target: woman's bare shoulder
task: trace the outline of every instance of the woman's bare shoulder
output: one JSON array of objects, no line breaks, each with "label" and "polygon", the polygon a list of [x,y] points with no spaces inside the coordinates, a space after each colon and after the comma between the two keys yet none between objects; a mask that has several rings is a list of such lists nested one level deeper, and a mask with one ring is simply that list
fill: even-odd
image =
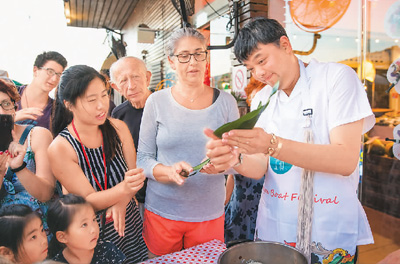
[{"label": "woman's bare shoulder", "polygon": [[53,137],[51,133],[48,129],[43,127],[35,126],[32,130],[32,137],[34,137],[40,139],[53,139]]},{"label": "woman's bare shoulder", "polygon": [[71,145],[65,138],[59,135],[51,142],[51,143],[48,148],[48,153],[50,157],[54,155],[54,156],[65,157],[74,153],[73,147]]},{"label": "woman's bare shoulder", "polygon": [[108,118],[112,125],[118,129],[122,128],[127,127],[126,123],[124,121],[114,118],[110,117]]},{"label": "woman's bare shoulder", "polygon": [[122,134],[129,133],[130,135],[129,129],[125,122],[121,120],[113,118],[110,117],[109,119],[111,123],[116,129],[118,134],[120,135],[122,132]]}]

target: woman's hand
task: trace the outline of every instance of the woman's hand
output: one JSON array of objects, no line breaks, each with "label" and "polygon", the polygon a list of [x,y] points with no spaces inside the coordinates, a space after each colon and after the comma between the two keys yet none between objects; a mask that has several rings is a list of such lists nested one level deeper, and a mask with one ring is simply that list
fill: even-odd
[{"label": "woman's hand", "polygon": [[118,232],[119,236],[123,237],[125,235],[124,230],[125,232],[125,226],[126,208],[131,198],[130,196],[126,196],[126,198],[120,200],[119,202],[107,209],[106,214],[106,223],[110,221],[114,221],[114,227],[117,232]]},{"label": "woman's hand", "polygon": [[136,168],[134,169],[128,170],[125,174],[125,178],[123,182],[125,191],[128,196],[131,197],[137,193],[143,186],[144,184],[145,176],[142,168]]},{"label": "woman's hand", "polygon": [[193,169],[191,165],[183,161],[176,163],[171,166],[168,174],[168,180],[171,182],[173,182],[179,185],[182,185],[184,182],[188,174],[189,175],[193,170]]},{"label": "woman's hand", "polygon": [[19,167],[23,164],[23,160],[26,152],[26,150],[25,146],[22,145],[17,143],[18,142],[14,141],[10,143],[8,151],[10,157],[8,166],[12,169],[18,168]]},{"label": "woman's hand", "polygon": [[29,119],[33,120],[37,120],[37,118],[43,115],[43,110],[40,108],[34,107],[30,107],[28,108],[24,108],[20,110],[16,111],[14,121],[20,121]]},{"label": "woman's hand", "polygon": [[202,168],[207,171],[211,171],[219,173],[223,172],[235,165],[238,161],[239,157],[239,151],[233,147],[226,144],[220,139],[214,135],[212,130],[208,129],[204,130],[205,135],[212,139],[206,144],[207,152],[206,156],[210,158],[210,163]]},{"label": "woman's hand", "polygon": [[156,181],[162,183],[169,184],[174,183],[179,185],[183,184],[186,178],[193,170],[192,166],[186,162],[182,161],[169,166],[162,164],[161,163],[156,165],[153,169],[153,175]]}]

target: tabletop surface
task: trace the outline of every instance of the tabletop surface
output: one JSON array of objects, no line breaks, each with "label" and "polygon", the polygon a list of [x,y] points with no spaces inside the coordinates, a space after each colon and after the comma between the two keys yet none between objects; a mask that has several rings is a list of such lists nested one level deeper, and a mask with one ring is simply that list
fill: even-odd
[{"label": "tabletop surface", "polygon": [[217,263],[219,255],[226,250],[225,244],[219,240],[215,239],[205,243],[177,252],[161,256],[157,258],[151,259],[141,263],[169,264],[172,263],[203,263],[207,264],[212,263]]}]

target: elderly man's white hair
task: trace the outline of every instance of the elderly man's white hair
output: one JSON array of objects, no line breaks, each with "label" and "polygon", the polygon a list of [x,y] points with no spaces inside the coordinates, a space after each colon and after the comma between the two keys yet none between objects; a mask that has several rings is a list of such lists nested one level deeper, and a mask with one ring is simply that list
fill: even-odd
[{"label": "elderly man's white hair", "polygon": [[115,81],[115,70],[118,66],[121,63],[127,60],[134,60],[145,70],[143,71],[147,71],[147,67],[145,63],[142,59],[132,56],[127,56],[119,59],[111,65],[110,70],[110,81],[113,82]]}]

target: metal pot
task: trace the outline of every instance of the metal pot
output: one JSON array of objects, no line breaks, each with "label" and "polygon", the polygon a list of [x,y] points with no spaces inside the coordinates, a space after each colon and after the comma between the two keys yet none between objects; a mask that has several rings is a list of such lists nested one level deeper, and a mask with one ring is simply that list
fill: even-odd
[{"label": "metal pot", "polygon": [[276,242],[256,241],[248,242],[235,245],[229,248],[221,254],[218,260],[218,264],[245,264],[255,262],[259,262],[263,264],[307,264],[307,260],[303,253],[296,249],[290,246],[280,243]]}]

